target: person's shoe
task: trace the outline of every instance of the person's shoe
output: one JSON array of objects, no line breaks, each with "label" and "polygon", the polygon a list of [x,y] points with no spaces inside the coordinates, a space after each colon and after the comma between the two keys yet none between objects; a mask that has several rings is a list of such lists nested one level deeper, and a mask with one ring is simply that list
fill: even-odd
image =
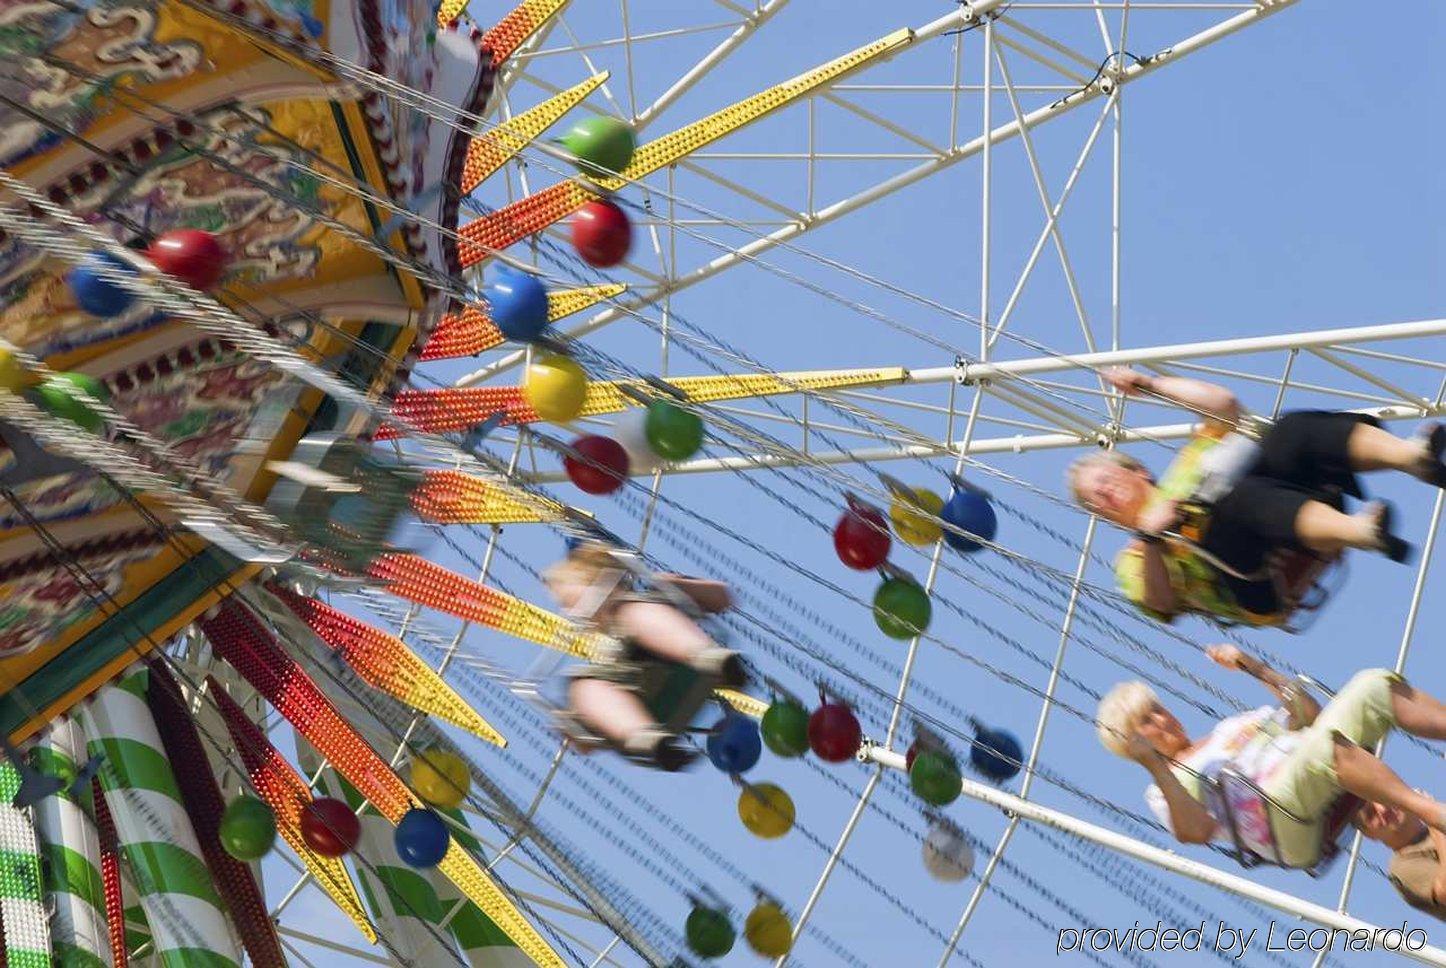
[{"label": "person's shoe", "polygon": [[742,688],[748,681],[747,671],[739,654],[731,650],[716,646],[704,650],[695,656],[691,664],[698,672],[714,677],[722,686],[735,689]]},{"label": "person's shoe", "polygon": [[1388,502],[1371,502],[1361,513],[1374,517],[1374,541],[1372,548],[1380,552],[1393,561],[1399,563],[1407,563],[1415,552],[1411,543],[1393,534],[1394,512],[1393,506]]},{"label": "person's shoe", "polygon": [[1412,471],[1413,475],[1426,482],[1438,487],[1446,488],[1446,462],[1443,462],[1443,453],[1446,453],[1446,424],[1439,422],[1432,422],[1421,427],[1417,435],[1422,451],[1417,467]]},{"label": "person's shoe", "polygon": [[623,752],[629,759],[669,772],[677,772],[691,764],[699,755],[697,751],[680,743],[677,737],[657,727],[640,729],[623,744]]}]

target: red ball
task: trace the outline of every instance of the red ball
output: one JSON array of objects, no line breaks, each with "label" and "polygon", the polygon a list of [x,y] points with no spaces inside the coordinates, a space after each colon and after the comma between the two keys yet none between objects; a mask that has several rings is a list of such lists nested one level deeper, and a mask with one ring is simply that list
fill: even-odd
[{"label": "red ball", "polygon": [[159,270],[180,280],[197,290],[205,291],[214,287],[221,277],[228,261],[227,254],[214,234],[203,230],[177,229],[162,234],[147,249],[146,256]]},{"label": "red ball", "polygon": [[629,458],[624,447],[612,438],[598,435],[586,435],[576,439],[570,446],[575,454],[569,454],[564,457],[564,468],[571,481],[582,490],[590,494],[605,495],[618,490],[623,484],[629,472]]},{"label": "red ball", "polygon": [[850,708],[846,704],[826,702],[811,714],[808,724],[808,740],[813,752],[821,759],[827,762],[842,762],[854,756],[862,741],[861,726]]},{"label": "red ball", "polygon": [[345,802],[332,798],[317,798],[302,809],[300,820],[300,831],[303,839],[310,849],[321,856],[333,858],[342,856],[355,848],[361,833],[359,820]]},{"label": "red ball", "polygon": [[605,268],[616,266],[626,258],[632,243],[632,225],[626,213],[615,203],[606,199],[597,199],[587,203],[578,210],[571,223],[572,241],[580,257],[591,266]]},{"label": "red ball", "polygon": [[851,504],[836,526],[834,532],[834,546],[841,561],[850,568],[861,570],[872,570],[883,564],[888,556],[891,545],[887,522],[883,514],[877,509],[862,504]]}]

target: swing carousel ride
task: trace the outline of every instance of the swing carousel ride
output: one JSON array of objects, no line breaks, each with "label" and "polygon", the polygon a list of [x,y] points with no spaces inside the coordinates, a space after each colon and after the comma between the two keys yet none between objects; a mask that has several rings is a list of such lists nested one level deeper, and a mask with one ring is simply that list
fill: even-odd
[{"label": "swing carousel ride", "polygon": [[[856,26],[817,32],[789,0],[679,4],[380,0],[7,0],[0,8],[0,498],[0,686],[3,964],[21,966],[688,964],[718,959],[883,964],[890,931],[976,965],[965,931],[980,910],[1005,933],[1091,923],[1092,898],[1041,875],[1040,857],[1168,922],[1205,911],[1174,874],[1211,884],[1208,903],[1356,928],[1346,893],[1313,901],[1289,872],[1245,872],[1164,851],[1157,825],[1041,757],[1049,717],[1088,729],[1103,677],[1122,667],[1200,709],[1233,702],[1199,671],[1204,623],[1158,626],[1109,588],[1095,532],[1031,456],[1115,446],[1164,450],[1190,433],[1112,395],[1098,375],[1112,364],[1212,374],[1258,392],[1265,413],[1305,396],[1399,420],[1442,412],[1440,320],[1125,347],[1120,318],[1123,105],[1130,89],[1297,3],[914,2],[857,9]],[[745,685],[667,667],[642,693],[657,722],[709,764],[677,776],[579,748],[559,731],[561,665],[605,652],[605,629],[548,601],[538,576],[572,544],[601,541],[640,586],[660,571],[716,576],[732,585],[733,608],[704,626],[746,661]],[[952,280],[934,296],[874,273],[861,255],[894,234],[874,219],[893,198],[908,218],[935,219],[946,198],[979,299]],[[1066,204],[1096,245],[1078,273],[1065,244]],[[1306,596],[1269,624],[1302,631],[1322,601]],[[1025,319],[1079,319],[1070,342]]]}]

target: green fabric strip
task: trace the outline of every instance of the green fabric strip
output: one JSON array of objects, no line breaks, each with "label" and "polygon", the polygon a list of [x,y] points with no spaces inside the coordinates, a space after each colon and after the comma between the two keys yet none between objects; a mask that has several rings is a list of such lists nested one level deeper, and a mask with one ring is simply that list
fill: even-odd
[{"label": "green fabric strip", "polygon": [[69,893],[77,896],[97,911],[105,911],[103,882],[99,872],[84,855],[61,844],[48,844],[43,848],[44,866],[47,873],[47,885],[52,893]]},{"label": "green fabric strip", "polygon": [[163,968],[239,968],[235,962],[225,956],[209,950],[193,948],[175,948],[157,953]]},{"label": "green fabric strip", "polygon": [[444,912],[435,890],[425,878],[406,868],[379,864],[374,866],[372,873],[382,883],[393,909],[398,915],[418,918],[432,924],[439,924]]},{"label": "green fabric strip", "polygon": [[125,862],[129,867],[143,894],[182,894],[197,898],[218,908],[222,906],[207,869],[201,859],[180,846],[163,842],[141,842],[132,844],[122,844],[120,848]]},{"label": "green fabric strip", "polygon": [[130,693],[145,703],[149,677],[148,672],[145,668],[141,668],[114,683],[116,687]]},{"label": "green fabric strip", "polygon": [[467,901],[459,912],[451,919],[448,926],[459,944],[466,952],[486,947],[516,947],[515,943],[489,918],[473,902]]},{"label": "green fabric strip", "polygon": [[133,739],[121,737],[102,737],[89,740],[88,746],[91,751],[101,753],[105,758],[106,768],[99,772],[105,789],[134,788],[156,792],[180,803],[180,795],[168,762],[159,751]]},{"label": "green fabric strip", "polygon": [[54,948],[55,968],[107,968],[106,962],[89,952],[75,946],[63,943],[55,943]]}]

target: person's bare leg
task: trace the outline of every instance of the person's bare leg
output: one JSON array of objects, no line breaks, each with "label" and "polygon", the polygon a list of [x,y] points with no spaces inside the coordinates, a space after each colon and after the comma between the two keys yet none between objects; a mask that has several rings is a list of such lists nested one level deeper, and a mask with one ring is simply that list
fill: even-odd
[{"label": "person's bare leg", "polygon": [[1358,471],[1373,471],[1387,469],[1406,471],[1414,474],[1420,468],[1424,453],[1422,441],[1400,438],[1383,429],[1362,422],[1352,429],[1347,442],[1347,456],[1352,469]]},{"label": "person's bare leg", "polygon": [[1397,681],[1392,683],[1391,690],[1392,706],[1398,728],[1417,736],[1433,739],[1446,739],[1446,704],[1406,683]]},{"label": "person's bare leg", "polygon": [[665,604],[649,602],[626,602],[618,606],[615,619],[620,633],[661,658],[687,664],[705,650],[714,647],[714,643],[693,620],[677,609]]},{"label": "person's bare leg", "polygon": [[1337,735],[1334,745],[1334,760],[1337,776],[1343,789],[1367,801],[1374,801],[1405,810],[1437,829],[1446,830],[1446,817],[1439,803],[1432,798],[1409,787],[1400,777],[1378,758],[1368,751]]},{"label": "person's bare leg", "polygon": [[1374,510],[1354,515],[1348,515],[1322,502],[1310,501],[1301,506],[1294,523],[1296,537],[1304,547],[1319,554],[1334,555],[1348,548],[1373,548],[1377,540],[1377,518]]},{"label": "person's bare leg", "polygon": [[571,683],[569,691],[569,704],[572,710],[587,726],[608,739],[623,745],[643,729],[656,728],[658,724],[637,696],[617,684],[595,679],[577,679]]}]

